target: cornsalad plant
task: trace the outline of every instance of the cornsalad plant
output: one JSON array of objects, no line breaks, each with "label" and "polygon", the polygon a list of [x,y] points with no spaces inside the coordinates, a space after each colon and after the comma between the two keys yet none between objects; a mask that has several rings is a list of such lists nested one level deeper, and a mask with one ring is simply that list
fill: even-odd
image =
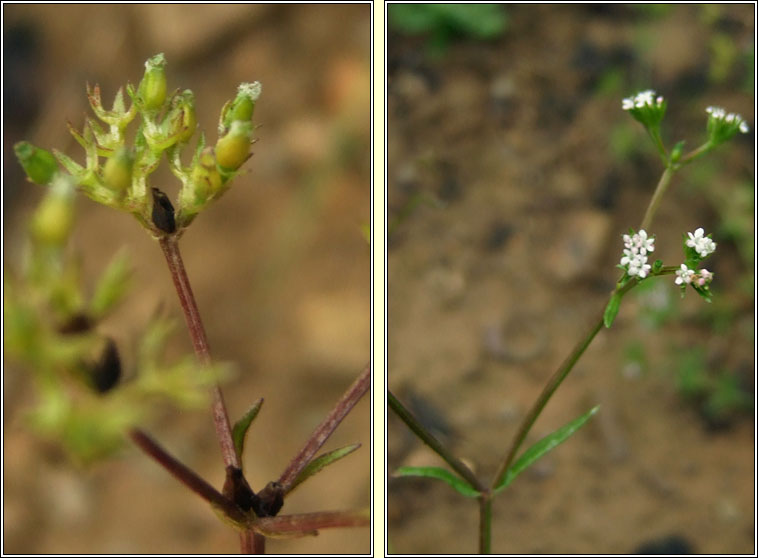
[{"label": "cornsalad plant", "polygon": [[707,107],[706,141],[694,150],[684,154],[684,141],[679,141],[668,151],[662,139],[660,127],[666,111],[666,100],[650,89],[624,99],[621,107],[644,126],[664,165],[664,169],[639,227],[622,235],[623,245],[618,267],[623,272],[610,295],[604,310],[549,379],[521,422],[493,478],[489,481],[479,478],[468,465],[424,427],[392,392],[388,392],[388,405],[412,431],[447,463],[450,468],[404,466],[393,473],[398,477],[421,477],[442,480],[465,497],[479,499],[479,553],[491,553],[492,500],[507,488],[523,471],[582,427],[599,410],[597,406],[540,440],[519,454],[522,445],[546,405],[601,329],[611,327],[619,311],[623,297],[641,283],[667,276],[674,276],[673,284],[679,288],[683,298],[688,287],[708,302],[712,301],[710,287],[715,275],[700,264],[717,249],[717,243],[701,228],[683,235],[683,260],[675,265],[664,265],[660,259],[648,264],[649,258],[655,249],[655,235],[649,232],[656,212],[676,172],[710,152],[739,133],[747,133],[750,129],[742,117],[719,107]]},{"label": "cornsalad plant", "polygon": [[[318,455],[321,446],[370,387],[370,365],[366,366],[278,477],[255,492],[244,475],[243,452],[246,433],[264,403],[259,398],[240,419],[231,424],[219,384],[229,367],[213,363],[200,313],[179,250],[179,239],[199,214],[227,191],[252,152],[254,110],[262,89],[258,82],[241,84],[235,97],[224,105],[219,118],[217,142],[210,146],[201,132],[188,163],[183,155],[197,131],[194,96],[190,90],[169,92],[163,53],[148,58],[140,85],[119,89],[110,110],[103,107],[99,86],[87,87],[87,96],[97,120],[88,118],[81,132],[69,124],[70,132],[86,152],[84,166],[58,150],[49,151],[21,141],[14,150],[30,181],[49,188],[30,221],[30,241],[23,267],[15,277],[6,277],[4,302],[5,344],[8,354],[29,366],[37,389],[37,405],[30,413],[30,424],[44,435],[58,439],[76,460],[87,463],[110,454],[128,439],[209,504],[219,517],[239,532],[241,552],[265,553],[265,538],[315,535],[321,528],[369,525],[370,510],[323,511],[279,516],[289,493],[311,476],[360,447],[357,443]],[[171,328],[166,319],[157,316],[148,324],[137,349],[137,375],[122,383],[120,355],[114,341],[98,332],[98,324],[125,297],[129,284],[129,266],[124,254],[117,255],[99,279],[91,297],[83,294],[79,263],[65,248],[74,223],[74,195],[77,190],[100,204],[132,214],[161,247],[175,287],[196,355],[172,364],[162,363],[161,352]],[[139,426],[165,404],[191,408],[207,402],[209,392],[216,433],[225,464],[225,483],[220,491],[170,454]],[[175,203],[149,179],[164,158],[181,186]],[[138,121],[132,144],[127,141],[127,128]]]}]

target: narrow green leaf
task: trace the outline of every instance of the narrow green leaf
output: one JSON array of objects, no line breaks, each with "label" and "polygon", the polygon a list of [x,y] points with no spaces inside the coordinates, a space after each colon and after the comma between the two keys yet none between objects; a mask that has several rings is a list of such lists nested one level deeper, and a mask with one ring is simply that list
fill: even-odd
[{"label": "narrow green leaf", "polygon": [[570,437],[590,419],[599,410],[599,404],[583,415],[567,424],[540,440],[534,444],[522,454],[510,468],[501,484],[495,488],[495,494],[501,491],[506,487],[522,472],[541,457]]},{"label": "narrow green leaf", "polygon": [[416,467],[406,466],[398,469],[393,476],[399,477],[402,476],[413,476],[437,479],[447,483],[460,493],[466,497],[475,498],[479,497],[480,493],[463,479],[446,469],[439,467]]},{"label": "narrow green leaf", "polygon": [[250,425],[257,415],[263,403],[263,398],[259,398],[238,421],[234,424],[232,435],[235,448],[238,456],[241,457],[243,452],[245,437]]},{"label": "narrow green leaf", "polygon": [[96,287],[90,302],[90,308],[92,315],[95,319],[101,318],[119,302],[123,297],[128,289],[131,274],[131,270],[128,254],[122,250],[113,258],[101,276]]},{"label": "narrow green leaf", "polygon": [[610,328],[615,318],[619,311],[620,307],[621,295],[616,291],[611,297],[609,302],[605,309],[603,318],[604,324],[606,328]]},{"label": "narrow green leaf", "polygon": [[361,443],[356,443],[325,453],[313,459],[300,473],[295,479],[289,489],[289,494],[293,491],[295,487],[327,466],[351,453],[360,447]]}]

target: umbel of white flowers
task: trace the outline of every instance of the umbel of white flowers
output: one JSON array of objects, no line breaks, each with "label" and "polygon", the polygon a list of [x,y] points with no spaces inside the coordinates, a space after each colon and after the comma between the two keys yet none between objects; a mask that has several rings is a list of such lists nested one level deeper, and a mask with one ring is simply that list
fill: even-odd
[{"label": "umbel of white flowers", "polygon": [[701,258],[705,258],[714,252],[717,245],[711,238],[704,236],[704,228],[699,228],[693,233],[687,233],[690,238],[686,241],[686,245],[694,249],[698,253]]},{"label": "umbel of white flowers", "polygon": [[749,127],[742,117],[738,114],[734,113],[727,113],[725,109],[718,107],[709,106],[705,110],[711,117],[717,120],[722,120],[728,124],[737,124],[740,132],[745,133],[749,132]]},{"label": "umbel of white flowers", "polygon": [[[636,277],[643,279],[648,275],[651,269],[651,265],[647,263],[649,254],[654,251],[654,237],[648,237],[648,233],[643,229],[631,235],[627,234],[623,235],[624,245],[623,255],[620,261],[620,265],[630,277]],[[692,284],[699,287],[707,287],[713,279],[713,273],[705,269],[693,270],[684,262],[675,272],[676,278],[674,282],[678,285]],[[702,260],[714,252],[717,245],[712,239],[705,235],[703,228],[697,228],[694,233],[687,232],[689,238],[685,241],[685,245],[693,249]]]},{"label": "umbel of white flowers", "polygon": [[637,276],[641,278],[645,278],[652,267],[647,263],[648,259],[648,254],[654,251],[654,238],[648,238],[646,230],[641,230],[631,236],[627,234],[623,235],[625,248],[620,263],[626,270],[630,276]]},{"label": "umbel of white flowers", "polygon": [[659,107],[663,104],[664,100],[662,96],[656,96],[655,90],[645,90],[631,97],[625,98],[622,101],[622,110],[630,110],[635,108],[652,107]]}]

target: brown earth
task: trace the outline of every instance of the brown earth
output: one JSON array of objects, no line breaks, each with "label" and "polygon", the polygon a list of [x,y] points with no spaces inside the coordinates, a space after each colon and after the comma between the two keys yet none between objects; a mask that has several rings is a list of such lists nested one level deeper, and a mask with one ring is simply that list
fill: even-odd
[{"label": "brown earth", "polygon": [[[230,413],[237,417],[259,396],[266,401],[246,444],[246,474],[255,489],[277,476],[365,364],[370,356],[370,259],[360,226],[370,220],[370,6],[162,5],[4,5],[5,38],[14,37],[15,52],[5,44],[6,128],[4,135],[5,264],[18,265],[20,231],[43,190],[23,181],[10,149],[23,138],[45,147],[58,147],[80,160],[82,152],[66,132],[66,119],[80,127],[87,111],[84,82],[100,83],[106,100],[127,80],[136,83],[142,76],[144,59],[158,52],[165,52],[170,86],[194,90],[200,127],[214,141],[219,109],[243,81],[259,80],[264,91],[256,110],[257,138],[249,170],[217,204],[199,217],[182,239],[183,255],[205,323],[214,359],[235,363],[237,376],[224,388]],[[121,457],[83,471],[72,468],[53,447],[29,436],[22,415],[32,397],[22,369],[6,363],[4,375],[4,553],[233,553],[239,550],[237,536],[205,505],[134,448],[127,447]],[[129,248],[135,270],[135,289],[130,298],[103,326],[124,348],[134,342],[152,312],[161,304],[178,322],[170,352],[175,356],[192,351],[160,249],[131,219],[82,198],[73,242],[84,258],[85,277],[93,278],[121,245]],[[365,508],[370,505],[370,405],[365,397],[327,443],[325,450],[360,441],[362,448],[299,488],[285,504],[282,513]],[[169,413],[145,429],[219,488],[225,472],[208,411]],[[318,537],[268,542],[269,553],[368,553],[369,528],[324,530]],[[154,180],[173,196],[176,192],[172,175],[159,171]]]},{"label": "brown earth", "polygon": [[[659,15],[629,6],[507,5],[508,30],[494,41],[457,38],[440,53],[422,38],[390,32],[388,40],[388,384],[393,391],[486,480],[492,477],[519,422],[547,379],[602,310],[618,274],[622,232],[638,225],[663,168],[641,126],[621,110],[621,98],[650,87],[669,99],[663,134],[669,145],[683,137],[693,149],[704,136],[707,105],[721,105],[742,114],[753,129],[753,9],[749,6],[676,6]],[[505,553],[628,553],[647,541],[676,536],[697,553],[749,553],[754,551],[754,427],[751,410],[735,410],[707,422],[676,386],[682,356],[702,348],[705,371],[712,376],[729,370],[749,399],[754,395],[754,293],[753,258],[754,134],[752,130],[676,176],[651,228],[657,236],[656,255],[667,264],[681,263],[681,234],[701,226],[713,232],[720,248],[706,266],[716,273],[714,304],[706,305],[691,290],[682,302],[672,280],[662,278],[645,297],[629,294],[612,329],[601,332],[539,419],[527,442],[532,442],[599,404],[600,411],[583,430],[544,458],[494,501],[493,551]],[[437,480],[388,478],[388,536],[390,553],[475,553],[479,507]],[[441,464],[391,413],[388,419],[388,474],[401,466]],[[653,324],[653,305],[672,305],[666,322]],[[724,63],[727,52],[744,53]]]}]

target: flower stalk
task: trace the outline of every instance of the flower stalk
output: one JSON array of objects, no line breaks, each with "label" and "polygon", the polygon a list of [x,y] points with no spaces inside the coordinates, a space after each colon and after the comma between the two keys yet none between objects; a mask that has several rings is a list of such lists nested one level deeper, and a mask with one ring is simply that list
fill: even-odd
[{"label": "flower stalk", "polygon": [[[210,365],[211,358],[205,331],[180,252],[177,235],[167,235],[158,239],[180,302],[188,329],[198,361],[205,365]],[[217,383],[212,390],[212,409],[214,425],[221,448],[225,465],[241,468],[232,437],[232,431],[223,395]]]}]

